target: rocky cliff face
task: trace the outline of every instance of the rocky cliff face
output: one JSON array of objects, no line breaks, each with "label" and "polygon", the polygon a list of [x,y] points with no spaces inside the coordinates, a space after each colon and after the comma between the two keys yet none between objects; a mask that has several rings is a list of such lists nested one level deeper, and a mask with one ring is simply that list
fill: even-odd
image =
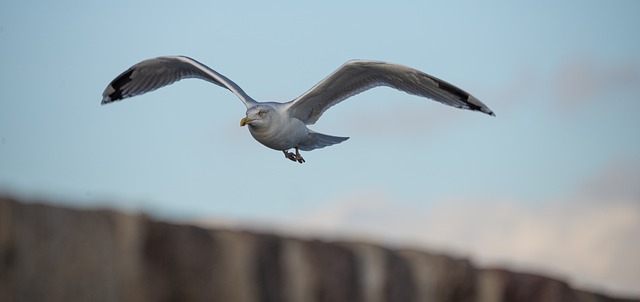
[{"label": "rocky cliff face", "polygon": [[281,237],[276,235],[204,228],[166,223],[148,218],[104,210],[83,211],[36,204],[24,204],[0,196],[0,301],[236,301],[240,302],[267,301],[347,301],[352,302],[417,301],[629,301],[573,289],[564,282],[540,276],[518,273],[497,269],[476,269],[469,261],[413,250],[393,250],[372,244],[349,242],[328,242]]}]

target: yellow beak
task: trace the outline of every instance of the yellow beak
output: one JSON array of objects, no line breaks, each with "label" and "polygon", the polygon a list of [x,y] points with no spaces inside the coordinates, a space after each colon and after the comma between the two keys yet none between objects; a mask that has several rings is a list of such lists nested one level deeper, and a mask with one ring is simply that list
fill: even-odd
[{"label": "yellow beak", "polygon": [[246,125],[253,121],[253,120],[247,117],[245,117],[241,119],[240,124],[241,127]]}]

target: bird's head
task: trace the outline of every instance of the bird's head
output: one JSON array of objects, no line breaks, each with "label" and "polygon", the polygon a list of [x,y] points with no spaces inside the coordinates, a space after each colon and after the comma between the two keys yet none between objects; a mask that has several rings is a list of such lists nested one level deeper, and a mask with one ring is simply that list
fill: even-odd
[{"label": "bird's head", "polygon": [[274,108],[267,106],[262,106],[258,105],[248,109],[246,112],[246,116],[240,120],[240,126],[248,125],[254,127],[258,127],[266,125],[270,122],[273,116],[274,112]]}]

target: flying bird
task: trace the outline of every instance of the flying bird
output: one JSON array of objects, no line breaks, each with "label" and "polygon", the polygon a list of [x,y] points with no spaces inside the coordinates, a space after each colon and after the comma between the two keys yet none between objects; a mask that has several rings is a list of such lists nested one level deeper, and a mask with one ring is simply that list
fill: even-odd
[{"label": "flying bird", "polygon": [[189,57],[183,56],[163,56],[142,61],[134,65],[115,78],[103,92],[102,105],[146,93],[186,78],[195,78],[202,79],[227,89],[234,93],[247,108],[245,117],[240,120],[240,126],[247,126],[254,139],[267,147],[283,152],[286,158],[299,163],[305,162],[299,151],[309,151],[340,143],[349,138],[317,133],[306,126],[313,125],[328,108],[359,93],[378,86],[388,86],[410,94],[428,98],[454,107],[482,112],[494,116],[493,111],[475,97],[453,85],[415,69],[400,65],[377,61],[361,60],[350,60],[302,95],[289,102],[284,103],[272,102],[258,102],[245,93],[237,84],[211,68]]}]

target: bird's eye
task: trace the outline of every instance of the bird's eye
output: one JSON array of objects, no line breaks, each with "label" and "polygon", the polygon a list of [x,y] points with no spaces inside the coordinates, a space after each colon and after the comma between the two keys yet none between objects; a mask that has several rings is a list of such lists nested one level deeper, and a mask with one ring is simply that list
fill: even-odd
[{"label": "bird's eye", "polygon": [[258,112],[258,115],[262,117],[264,116],[266,112],[262,110]]}]

